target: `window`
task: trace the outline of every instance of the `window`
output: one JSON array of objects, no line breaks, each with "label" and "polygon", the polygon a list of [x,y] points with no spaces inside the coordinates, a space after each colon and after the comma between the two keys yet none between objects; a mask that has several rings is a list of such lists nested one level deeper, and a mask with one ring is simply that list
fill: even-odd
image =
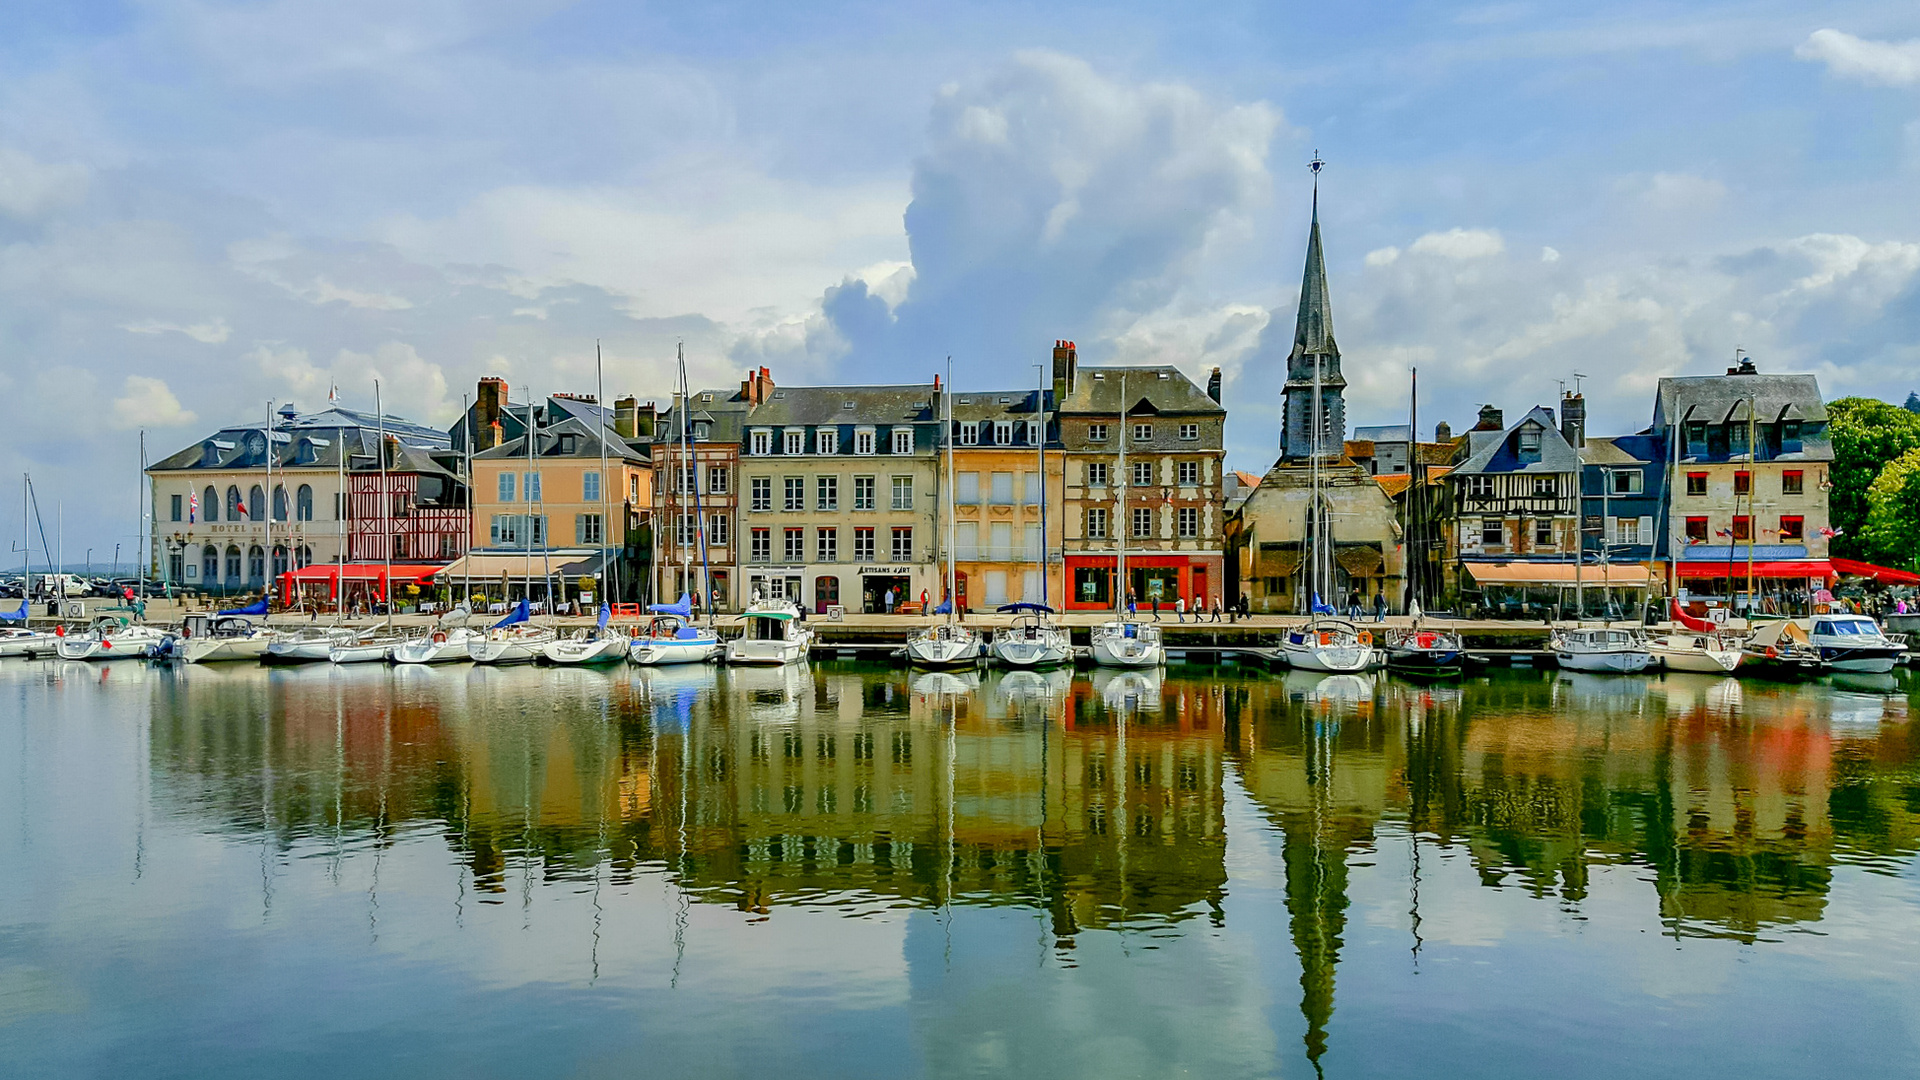
[{"label": "window", "polygon": [[1105,442],[1108,438],[1108,425],[1103,423],[1095,423],[1088,426],[1088,440],[1092,442]]},{"label": "window", "polygon": [[750,479],[750,511],[762,512],[771,510],[771,479],[764,477],[755,477]]},{"label": "window", "polygon": [[1554,542],[1552,521],[1548,519],[1535,519],[1534,542],[1537,546],[1551,546]]},{"label": "window", "polygon": [[1689,472],[1686,477],[1686,495],[1691,496],[1703,496],[1707,494],[1707,474],[1703,472]]},{"label": "window", "polygon": [[1612,494],[1619,495],[1630,495],[1643,493],[1644,487],[1644,475],[1637,470],[1627,470],[1611,472],[1611,484]]},{"label": "window", "polygon": [[876,509],[876,478],[871,476],[855,476],[854,481],[854,494],[853,509],[857,511],[863,510],[870,511]]},{"label": "window", "polygon": [[495,546],[524,546],[543,545],[545,541],[545,517],[540,515],[530,516],[522,514],[508,515],[493,515],[490,524],[490,539]]},{"label": "window", "polygon": [[629,485],[628,502],[634,504],[638,503],[639,474],[630,472],[629,471],[628,476]]},{"label": "window", "polygon": [[1641,541],[1639,535],[1639,518],[1635,517],[1620,517],[1615,519],[1615,526],[1612,543],[1623,545],[1638,545]]},{"label": "window", "polygon": [[258,485],[253,485],[249,491],[247,506],[247,516],[250,520],[259,521],[264,520],[266,516],[266,499],[262,488]]},{"label": "window", "polygon": [[1535,476],[1533,480],[1533,496],[1538,497],[1553,497],[1557,495],[1557,477],[1551,476]]},{"label": "window", "polygon": [[1782,494],[1797,495],[1804,493],[1804,471],[1790,470],[1782,473]]},{"label": "window", "polygon": [[275,521],[286,522],[289,517],[289,507],[286,490],[281,486],[276,486],[273,493],[273,517]]},{"label": "window", "polygon": [[816,453],[824,455],[838,454],[838,428],[818,428],[815,434]]},{"label": "window", "polygon": [[296,491],[295,512],[297,521],[312,521],[314,516],[314,494],[311,485],[301,484]]},{"label": "window", "polygon": [[821,511],[838,511],[838,476],[818,476],[816,486],[816,499],[817,509]]},{"label": "window", "polygon": [[201,509],[207,521],[219,521],[219,500],[215,488],[209,486],[204,489],[201,501]]},{"label": "window", "polygon": [[956,473],[955,482],[955,503],[962,505],[975,505],[979,503],[979,474],[975,472]]},{"label": "window", "polygon": [[679,493],[689,493],[694,492],[698,473],[697,465],[686,463],[674,467],[672,478],[670,482],[672,490]]},{"label": "window", "polygon": [[1791,541],[1798,542],[1804,540],[1804,516],[1781,516],[1779,530],[1779,539],[1783,542]]},{"label": "window", "polygon": [[891,509],[896,510],[910,511],[914,509],[913,488],[912,476],[894,476],[892,480],[892,494]]},{"label": "window", "polygon": [[218,549],[211,545],[207,545],[203,549],[201,566],[203,579],[209,583],[217,581],[219,577],[220,557]]},{"label": "window", "polygon": [[1684,535],[1689,543],[1705,543],[1708,536],[1708,519],[1703,516],[1685,518]]},{"label": "window", "polygon": [[855,455],[869,456],[875,454],[876,431],[871,428],[856,429],[855,436]]},{"label": "window", "polygon": [[1179,429],[1179,437],[1183,440],[1190,441],[1199,439],[1199,425],[1196,423],[1182,423]]},{"label": "window", "polygon": [[602,475],[597,472],[585,472],[582,478],[582,502],[595,503],[601,501],[602,485]]},{"label": "window", "polygon": [[1481,541],[1483,545],[1492,546],[1500,546],[1504,544],[1504,527],[1503,522],[1497,519],[1483,519],[1481,527]]},{"label": "window", "polygon": [[1469,497],[1489,498],[1494,495],[1494,482],[1492,476],[1478,475],[1467,476],[1467,493]]},{"label": "window", "polygon": [[1042,422],[1037,420],[1026,421],[1026,442],[1029,447],[1038,447],[1041,443],[1043,438],[1042,427]]},{"label": "window", "polygon": [[730,520],[724,513],[714,513],[709,516],[708,538],[711,545],[717,547],[727,547],[730,542]]},{"label": "window", "polygon": [[787,512],[799,512],[804,510],[805,496],[805,481],[803,477],[785,477],[783,485],[783,510]]},{"label": "window", "polygon": [[964,522],[955,524],[953,536],[953,558],[962,561],[971,561],[979,558],[978,550],[980,525],[976,522]]},{"label": "window", "polygon": [[708,493],[713,494],[727,494],[730,488],[729,471],[726,466],[711,466],[708,470]]},{"label": "window", "polygon": [[817,532],[817,562],[833,562],[838,560],[837,528],[819,528]]},{"label": "window", "polygon": [[249,548],[248,555],[248,580],[255,583],[263,581],[265,577],[265,551],[260,545],[254,545]]},{"label": "window", "polygon": [[699,542],[698,527],[698,516],[692,513],[681,513],[676,516],[676,543],[683,548],[696,548]]},{"label": "window", "polygon": [[1747,541],[1751,539],[1751,517],[1744,515],[1737,515],[1733,518],[1732,539],[1736,541]]},{"label": "window", "polygon": [[912,535],[913,531],[911,527],[894,527],[891,532],[891,557],[894,562],[910,562],[912,558]]},{"label": "window", "polygon": [[1039,506],[1044,500],[1044,495],[1041,476],[1038,472],[1023,473],[1024,503],[1029,506]]},{"label": "window", "polygon": [[1149,488],[1154,486],[1153,471],[1153,463],[1149,461],[1134,461],[1132,465],[1131,486],[1138,488]]},{"label": "window", "polygon": [[1751,491],[1751,473],[1747,471],[1736,471],[1734,478],[1734,494],[1739,495],[1749,495]]},{"label": "window", "polygon": [[1086,515],[1086,534],[1089,539],[1103,540],[1108,538],[1108,509],[1099,507],[1087,508]]},{"label": "window", "polygon": [[994,428],[994,440],[996,445],[1005,446],[1013,445],[1013,422],[1009,420],[995,421]]},{"label": "window", "polygon": [[991,476],[991,504],[996,505],[1012,505],[1014,501],[1013,483],[1014,474],[1010,472],[993,472]]},{"label": "window", "polygon": [[1196,461],[1183,461],[1178,463],[1178,483],[1183,486],[1196,486],[1199,482],[1200,463]]},{"label": "window", "polygon": [[1153,510],[1148,507],[1135,507],[1132,511],[1131,519],[1132,525],[1131,536],[1135,538],[1149,538],[1152,534],[1152,522]]},{"label": "window", "polygon": [[974,422],[964,422],[959,424],[959,445],[966,446],[973,446],[978,444],[978,424]]},{"label": "window", "polygon": [[797,563],[804,560],[804,530],[800,528],[786,528],[783,532],[783,561],[790,563]]},{"label": "window", "polygon": [[892,453],[898,455],[904,455],[913,453],[913,430],[908,427],[897,427],[892,430],[891,439]]},{"label": "window", "polygon": [[171,520],[175,522],[183,521],[184,503],[184,496],[176,494],[170,497],[170,504]]},{"label": "window", "polygon": [[[602,514],[576,514],[576,530],[575,543],[583,545],[596,545],[603,542],[603,523]],[[697,541],[686,541],[691,544]],[[693,522],[686,523],[691,526]]]},{"label": "window", "polygon": [[1105,487],[1108,482],[1108,467],[1106,463],[1095,462],[1086,464],[1085,469],[1086,485],[1094,487]]},{"label": "window", "polygon": [[804,453],[804,431],[799,431],[783,431],[784,441],[784,453],[788,455],[799,455]]},{"label": "window", "polygon": [[543,502],[542,493],[541,472],[527,472],[523,481],[526,500],[533,502]]},{"label": "window", "polygon": [[754,456],[766,456],[772,453],[772,432],[768,430],[756,430],[751,433],[750,440],[749,453]]},{"label": "window", "polygon": [[1153,426],[1149,423],[1135,423],[1132,428],[1132,440],[1137,443],[1151,441],[1153,434]]},{"label": "window", "polygon": [[750,561],[764,563],[771,561],[771,548],[770,529],[764,528],[753,528],[750,533]]},{"label": "window", "polygon": [[856,561],[871,562],[875,556],[875,530],[870,527],[854,529],[854,549],[853,556]]},{"label": "window", "polygon": [[1199,512],[1197,507],[1180,507],[1177,512],[1177,535],[1181,538],[1197,538],[1199,531]]},{"label": "window", "polygon": [[228,486],[226,501],[226,519],[230,521],[241,521],[244,516],[244,508],[239,489],[235,486]]},{"label": "window", "polygon": [[1519,431],[1517,439],[1517,454],[1522,462],[1536,462],[1540,459],[1542,435],[1538,426],[1529,426]]}]

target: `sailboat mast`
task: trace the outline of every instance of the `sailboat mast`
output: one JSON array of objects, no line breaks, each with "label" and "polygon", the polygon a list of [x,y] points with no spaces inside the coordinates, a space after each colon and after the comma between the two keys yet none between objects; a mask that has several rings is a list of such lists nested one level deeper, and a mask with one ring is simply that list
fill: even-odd
[{"label": "sailboat mast", "polygon": [[1409,558],[1406,570],[1408,585],[1407,598],[1424,609],[1424,600],[1419,594],[1420,579],[1419,568],[1423,548],[1417,537],[1418,502],[1423,472],[1420,462],[1417,399],[1417,366],[1411,368],[1409,443],[1409,471],[1411,478],[1407,502],[1407,543]]},{"label": "sailboat mast", "polygon": [[155,560],[152,540],[153,522],[146,512],[147,482],[145,471],[147,463],[145,444],[145,432],[142,428],[139,433],[140,487],[137,496],[137,511],[138,523],[141,531],[140,542],[143,554],[138,574],[139,598],[145,601],[148,569]]},{"label": "sailboat mast", "polygon": [[946,375],[947,384],[942,395],[945,408],[944,440],[947,448],[946,503],[947,535],[947,579],[946,586],[948,610],[948,622],[952,623],[957,616],[958,605],[954,556],[957,539],[953,487],[954,481],[954,443],[952,423],[952,402],[953,398],[951,356],[947,358]]},{"label": "sailboat mast", "polygon": [[1046,375],[1044,364],[1033,365],[1040,373],[1036,393],[1036,413],[1038,417],[1035,440],[1039,467],[1037,479],[1040,491],[1032,497],[1038,502],[1040,509],[1041,542],[1040,549],[1042,596],[1042,605],[1050,606],[1046,481],[1046,461],[1045,446],[1047,439],[1047,411],[1045,407]]},{"label": "sailboat mast", "polygon": [[692,473],[691,491],[693,496],[696,534],[700,549],[701,573],[700,577],[701,605],[707,610],[710,626],[713,622],[713,605],[707,523],[700,491],[701,473],[691,423],[691,391],[684,360],[684,343],[678,346],[684,412],[681,421],[684,456]]},{"label": "sailboat mast", "polygon": [[606,400],[604,394],[604,381],[600,341],[596,338],[596,405],[599,409],[597,439],[600,448],[599,463],[599,480],[601,519],[601,535],[599,539],[603,557],[600,569],[603,578],[600,589],[602,602],[610,604],[612,595],[607,587],[613,583],[616,561],[612,564],[605,558],[611,533],[608,497]]},{"label": "sailboat mast", "polygon": [[471,559],[472,513],[474,501],[473,446],[475,436],[473,412],[467,398],[463,394],[464,440],[463,464],[469,525],[467,544],[468,551],[463,559],[463,591],[460,603],[471,604],[472,593],[471,578],[472,563]]},{"label": "sailboat mast", "polygon": [[1120,375],[1119,437],[1119,475],[1116,479],[1118,520],[1112,526],[1118,539],[1115,603],[1118,610],[1125,615],[1128,591],[1126,580],[1126,537],[1128,528],[1130,479],[1127,472],[1126,450],[1129,437],[1126,392],[1126,376],[1124,372]]},{"label": "sailboat mast", "polygon": [[525,533],[523,567],[523,598],[531,605],[531,557],[534,525],[533,488],[534,478],[534,451],[536,412],[535,396],[529,387],[527,417],[524,431],[527,453],[527,472],[523,478],[523,496],[526,507]]},{"label": "sailboat mast", "polygon": [[381,511],[383,524],[383,591],[385,603],[387,629],[392,629],[393,591],[391,576],[392,526],[393,508],[388,478],[386,435],[384,425],[384,412],[382,407],[380,380],[374,379],[376,413],[379,436],[378,450]]},{"label": "sailboat mast", "polygon": [[691,545],[686,542],[685,518],[690,485],[697,487],[697,474],[690,477],[691,465],[690,424],[690,388],[684,360],[684,343],[677,343],[676,351],[680,386],[680,453],[679,467],[674,483],[677,509],[674,525],[674,544],[680,553],[682,589],[687,591],[692,582],[691,565]]}]

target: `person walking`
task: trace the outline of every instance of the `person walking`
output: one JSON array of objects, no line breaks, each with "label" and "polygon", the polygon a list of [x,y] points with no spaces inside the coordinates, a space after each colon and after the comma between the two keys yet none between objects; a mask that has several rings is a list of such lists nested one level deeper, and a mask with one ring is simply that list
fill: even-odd
[{"label": "person walking", "polygon": [[1126,594],[1126,610],[1129,618],[1137,617],[1137,599],[1136,595],[1131,589]]},{"label": "person walking", "polygon": [[1220,601],[1218,596],[1216,595],[1213,601],[1211,612],[1212,617],[1211,621],[1216,624],[1220,623],[1222,614]]},{"label": "person walking", "polygon": [[1160,599],[1158,594],[1150,592],[1149,599],[1151,615],[1155,622],[1160,621],[1159,606]]},{"label": "person walking", "polygon": [[895,589],[890,585],[885,591],[883,599],[883,608],[884,614],[893,614],[896,595]]},{"label": "person walking", "polygon": [[1250,618],[1251,612],[1251,606],[1249,594],[1243,592],[1238,600],[1240,618],[1245,619]]},{"label": "person walking", "polygon": [[1186,601],[1184,595],[1177,597],[1175,606],[1176,610],[1177,622],[1184,624],[1184,616],[1186,612]]},{"label": "person walking", "polygon": [[1383,591],[1375,594],[1375,619],[1376,623],[1384,623],[1387,613],[1387,602]]}]

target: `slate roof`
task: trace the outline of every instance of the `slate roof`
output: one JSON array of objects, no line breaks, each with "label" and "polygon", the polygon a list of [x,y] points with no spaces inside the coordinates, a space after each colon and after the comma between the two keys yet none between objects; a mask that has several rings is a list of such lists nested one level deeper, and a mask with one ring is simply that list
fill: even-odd
[{"label": "slate roof", "polygon": [[681,418],[690,416],[695,423],[706,422],[709,426],[706,442],[737,443],[742,441],[746,418],[752,410],[737,390],[709,389],[694,392],[688,409],[682,410],[677,402],[661,412],[656,421],[655,443],[677,443],[682,437]]},{"label": "slate roof", "polygon": [[1743,374],[1662,378],[1658,385],[1654,416],[1654,427],[1666,427],[1671,416],[1680,420],[1716,424],[1745,421],[1747,401],[1752,398],[1757,421],[1768,424],[1784,419],[1812,422],[1825,422],[1828,416],[1814,374],[1754,374]]},{"label": "slate roof", "polygon": [[1036,418],[1036,409],[1040,393],[1035,387],[1021,390],[981,391],[955,391],[952,395],[952,417],[957,422],[969,422],[1010,419],[1027,420]]},{"label": "slate roof", "polygon": [[1061,414],[1117,415],[1121,413],[1121,382],[1124,375],[1126,397],[1126,415],[1147,414],[1180,415],[1224,415],[1225,409],[1176,367],[1168,364],[1131,367],[1078,368],[1073,389],[1058,406]]},{"label": "slate roof", "polygon": [[1352,440],[1380,443],[1405,443],[1411,440],[1411,429],[1409,425],[1382,425],[1378,426],[1360,426],[1353,428]]},{"label": "slate roof", "polygon": [[1332,328],[1331,309],[1317,209],[1317,188],[1314,199],[1309,242],[1297,315],[1292,356],[1338,353]]},{"label": "slate roof", "polygon": [[[609,428],[600,428],[573,416],[558,416],[536,432],[535,455],[537,459],[569,458],[574,459],[598,459],[601,455],[601,441],[604,437],[607,457],[645,463],[651,459],[645,445],[635,445],[619,437]],[[526,437],[522,436],[475,454],[474,460],[525,459],[527,455]],[[562,449],[570,443],[572,450]],[[569,435],[573,436],[572,440],[563,439]]]},{"label": "slate roof", "polygon": [[1589,437],[1583,447],[1579,448],[1579,456],[1584,464],[1601,466],[1618,465],[1642,465],[1650,463],[1637,457],[1634,453],[1619,444],[1616,439],[1607,437]]},{"label": "slate roof", "polygon": [[[1461,475],[1488,473],[1578,473],[1581,467],[1579,455],[1560,433],[1549,410],[1537,405],[1518,421],[1501,433],[1483,432],[1469,433],[1480,437],[1472,439],[1473,453],[1452,472]],[[1515,448],[1518,432],[1530,423],[1537,424],[1543,429],[1541,436],[1541,455],[1539,462],[1521,463]]]},{"label": "slate roof", "polygon": [[938,389],[932,384],[906,384],[900,385],[781,387],[774,389],[770,398],[754,409],[744,425],[749,428],[798,426],[879,425],[937,421]]},{"label": "slate roof", "polygon": [[[225,427],[149,465],[149,471],[224,470],[264,467],[269,437],[275,468],[340,468],[342,453],[348,454],[347,467],[351,471],[356,456],[374,461],[379,441],[381,418],[375,414],[332,407],[320,413],[289,416],[283,413],[276,416],[271,433],[262,424]],[[430,469],[442,469],[430,456],[432,452],[448,452],[451,446],[447,433],[390,415],[385,418],[387,436],[397,439],[404,450],[415,450]]]}]

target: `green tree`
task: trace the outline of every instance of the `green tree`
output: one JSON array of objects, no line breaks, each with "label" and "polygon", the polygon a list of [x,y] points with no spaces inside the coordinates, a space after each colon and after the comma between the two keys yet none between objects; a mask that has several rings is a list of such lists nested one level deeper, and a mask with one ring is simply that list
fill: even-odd
[{"label": "green tree", "polygon": [[1869,513],[1861,537],[1868,558],[1886,565],[1909,569],[1920,567],[1920,449],[1913,449],[1885,465],[1868,489]]},{"label": "green tree", "polygon": [[1920,415],[1886,402],[1871,398],[1847,397],[1828,403],[1828,434],[1832,444],[1834,459],[1830,474],[1829,512],[1832,526],[1843,533],[1832,542],[1833,553],[1844,557],[1871,558],[1863,536],[1869,513],[1868,490],[1887,463],[1920,446]]}]

